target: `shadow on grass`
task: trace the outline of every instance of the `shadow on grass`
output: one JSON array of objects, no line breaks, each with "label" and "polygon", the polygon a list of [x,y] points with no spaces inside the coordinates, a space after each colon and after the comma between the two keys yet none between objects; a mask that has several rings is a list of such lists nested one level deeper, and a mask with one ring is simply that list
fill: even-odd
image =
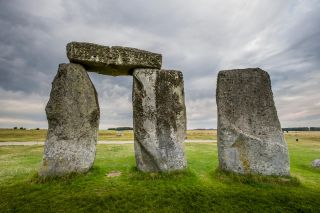
[{"label": "shadow on grass", "polygon": [[[95,166],[87,174],[77,174],[73,173],[62,177],[46,178],[39,177],[36,173],[31,179],[36,185],[25,181],[14,184],[0,186],[1,195],[0,204],[0,209],[6,212],[37,212],[42,211],[59,212],[131,212],[135,210],[141,212],[264,212],[318,212],[320,202],[318,198],[319,189],[313,188],[290,187],[299,185],[299,179],[292,177],[268,177],[257,175],[240,175],[218,170],[210,172],[210,181],[202,181],[197,172],[189,169],[177,172],[163,173],[142,173],[134,166],[121,170],[122,176],[106,179],[106,174],[109,170],[103,167]],[[219,182],[232,184],[219,184]],[[283,185],[289,187],[277,187]]]},{"label": "shadow on grass", "polygon": [[196,174],[188,168],[183,170],[178,171],[166,172],[156,172],[150,173],[146,172],[142,172],[137,169],[137,167],[132,167],[129,173],[128,174],[129,179],[136,180],[148,181],[149,180],[177,180],[185,178],[196,178]]},{"label": "shadow on grass", "polygon": [[304,172],[309,172],[313,173],[314,172],[319,172],[320,174],[320,168],[316,168],[312,167],[312,162],[309,163],[311,164],[306,164],[300,163],[302,164],[297,164],[295,169],[304,170]]},{"label": "shadow on grass", "polygon": [[250,185],[254,186],[269,185],[276,185],[295,186],[300,186],[301,184],[298,178],[294,177],[286,176],[265,176],[257,174],[239,174],[231,172],[220,170],[222,169],[218,168],[216,170],[211,173],[212,177],[217,179],[220,181],[227,183],[237,183]]},{"label": "shadow on grass", "polygon": [[92,176],[94,176],[101,175],[103,171],[98,167],[92,167],[88,172],[84,173],[79,173],[73,172],[65,175],[59,176],[55,176],[51,177],[49,176],[45,177],[39,176],[38,172],[33,175],[30,180],[31,183],[38,183],[40,184],[57,182],[66,184],[71,182],[77,179],[85,178],[89,178]]},{"label": "shadow on grass", "polygon": [[[180,180],[186,178],[198,178],[195,172],[189,169],[179,170],[181,171],[164,172],[144,173],[137,169],[137,167],[131,167],[128,172],[121,171],[124,173],[117,178],[121,178],[138,181],[144,181],[167,180]],[[87,173],[75,173],[75,172],[61,176],[47,177],[43,177],[36,173],[31,176],[30,181],[32,183],[44,184],[57,182],[65,184],[81,179],[89,179],[94,177],[98,177],[103,178],[107,175],[106,171],[99,167],[94,166],[94,167],[90,169]]]}]

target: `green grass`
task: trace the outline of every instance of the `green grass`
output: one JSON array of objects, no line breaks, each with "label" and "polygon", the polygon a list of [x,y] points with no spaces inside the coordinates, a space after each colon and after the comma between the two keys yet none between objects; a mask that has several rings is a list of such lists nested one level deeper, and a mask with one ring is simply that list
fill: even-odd
[{"label": "green grass", "polygon": [[[316,158],[320,158],[320,139],[316,137],[300,136],[299,142],[295,142],[296,136],[286,135],[290,152],[292,178],[264,177],[256,175],[245,176],[222,172],[216,169],[218,165],[217,156],[217,148],[215,143],[206,144],[196,143],[189,143],[185,145],[188,162],[188,167],[186,171],[168,174],[143,174],[135,169],[134,153],[132,144],[120,145],[98,145],[97,156],[94,166],[87,174],[79,175],[71,175],[67,177],[43,180],[36,175],[40,163],[43,150],[43,146],[36,146],[0,147],[0,212],[152,212],[292,212],[320,212],[320,170],[311,169],[311,161]],[[110,171],[119,171],[123,174],[118,177],[105,177]]]},{"label": "green grass", "polygon": [[[43,142],[46,138],[47,130],[43,129],[37,130],[24,130],[16,129],[18,130],[10,129],[0,129],[0,142],[25,142],[32,141]],[[127,130],[129,131],[122,131],[120,136],[117,131],[111,130],[99,130],[98,140],[101,141],[133,141],[133,131]],[[216,140],[216,130],[187,130],[187,139],[192,140]]]}]

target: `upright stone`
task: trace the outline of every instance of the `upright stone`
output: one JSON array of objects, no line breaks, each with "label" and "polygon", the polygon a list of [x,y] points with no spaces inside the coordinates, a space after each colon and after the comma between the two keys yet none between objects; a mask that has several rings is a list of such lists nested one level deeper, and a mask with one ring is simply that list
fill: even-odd
[{"label": "upright stone", "polygon": [[60,64],[57,74],[52,84],[52,90],[50,95],[50,99],[46,107],[46,112],[49,126],[48,129],[47,139],[45,143],[43,160],[39,173],[40,176],[59,176],[74,172],[79,173],[87,172],[92,166],[95,158],[97,137],[100,113],[96,91],[86,71],[81,65],[75,64]]},{"label": "upright stone", "polygon": [[132,75],[133,69],[136,68],[156,68],[160,70],[162,61],[162,56],[159,54],[133,48],[116,46],[109,47],[90,43],[78,42],[72,42],[67,44],[67,56],[71,62],[80,64],[84,66],[87,70],[97,72],[101,74],[117,76],[118,75]]},{"label": "upright stone", "polygon": [[258,68],[250,68],[248,69],[219,71],[218,78],[216,96],[218,111],[218,145],[219,165],[221,169],[243,174],[254,173],[265,175],[290,176],[290,166],[287,145],[284,138],[273,99],[270,78],[268,73]]},{"label": "upright stone", "polygon": [[146,69],[135,69],[133,76],[134,80],[133,87],[133,106],[134,140],[135,156],[138,169],[144,172],[166,172],[184,169],[186,166],[186,162],[184,153],[183,144],[185,138],[186,126],[186,114],[184,96],[184,89],[183,76],[180,71],[168,70]]}]

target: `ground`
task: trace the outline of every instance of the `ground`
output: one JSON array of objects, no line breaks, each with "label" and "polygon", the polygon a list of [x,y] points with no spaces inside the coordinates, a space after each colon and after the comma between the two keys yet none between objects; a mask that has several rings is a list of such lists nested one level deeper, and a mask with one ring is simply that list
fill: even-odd
[{"label": "ground", "polygon": [[320,133],[291,133],[286,135],[286,139],[289,145],[292,178],[278,178],[272,177],[266,178],[259,176],[244,176],[225,173],[218,170],[217,150],[216,143],[187,143],[185,146],[188,163],[188,169],[184,172],[168,174],[143,174],[135,169],[134,153],[132,144],[118,145],[98,145],[96,161],[93,168],[89,173],[81,175],[72,175],[63,178],[43,180],[36,175],[42,158],[43,146],[0,146],[0,212],[126,212],[130,211],[143,212],[249,212],[320,212],[320,170],[311,168],[311,161],[320,157]]}]

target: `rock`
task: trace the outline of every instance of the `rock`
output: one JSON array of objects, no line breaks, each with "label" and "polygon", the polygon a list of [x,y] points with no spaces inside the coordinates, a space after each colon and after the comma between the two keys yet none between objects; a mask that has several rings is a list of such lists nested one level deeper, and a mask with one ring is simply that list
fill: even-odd
[{"label": "rock", "polygon": [[248,68],[250,69],[220,71],[218,75],[217,90],[216,98],[218,109],[218,147],[219,165],[222,170],[230,171],[243,174],[254,173],[265,175],[290,176],[290,166],[287,145],[284,138],[273,99],[270,78],[268,73],[258,68]]},{"label": "rock", "polygon": [[312,163],[312,167],[315,168],[320,168],[320,159],[315,159]]},{"label": "rock", "polygon": [[186,163],[183,146],[183,142],[185,137],[186,127],[186,113],[184,97],[184,89],[183,76],[180,71],[168,70],[146,69],[135,69],[133,75],[134,80],[133,87],[133,108],[134,138],[135,156],[138,169],[144,172],[167,172],[185,169]]},{"label": "rock", "polygon": [[71,62],[78,63],[84,66],[87,70],[100,73],[101,74],[117,76],[120,75],[132,75],[133,69],[136,68],[155,68],[160,69],[162,62],[162,56],[159,54],[133,48],[115,46],[111,47],[94,44],[90,43],[78,42],[72,42],[67,44],[67,56]]},{"label": "rock", "polygon": [[60,64],[57,75],[56,75],[52,84],[52,90],[50,95],[50,99],[46,107],[46,112],[49,126],[48,129],[47,139],[45,143],[42,165],[39,171],[39,176],[59,176],[74,172],[79,173],[87,172],[92,166],[94,162],[95,156],[100,113],[96,91],[86,71],[81,65],[75,64]]}]

